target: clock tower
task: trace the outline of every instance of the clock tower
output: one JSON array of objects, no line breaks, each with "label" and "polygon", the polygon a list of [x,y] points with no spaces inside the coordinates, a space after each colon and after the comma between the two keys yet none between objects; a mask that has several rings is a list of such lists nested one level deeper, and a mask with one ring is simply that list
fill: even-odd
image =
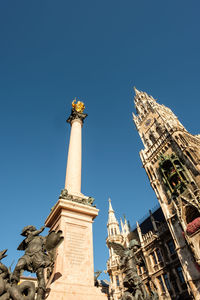
[{"label": "clock tower", "polygon": [[182,265],[182,270],[189,290],[195,299],[200,299],[200,235],[200,139],[200,135],[193,135],[188,132],[171,110],[165,106],[160,104],[151,96],[134,88],[135,92],[134,102],[137,114],[133,114],[133,119],[141,139],[144,145],[144,149],[140,151],[140,155],[143,166],[148,176],[151,185],[157,197],[172,235],[176,247],[176,251]]}]

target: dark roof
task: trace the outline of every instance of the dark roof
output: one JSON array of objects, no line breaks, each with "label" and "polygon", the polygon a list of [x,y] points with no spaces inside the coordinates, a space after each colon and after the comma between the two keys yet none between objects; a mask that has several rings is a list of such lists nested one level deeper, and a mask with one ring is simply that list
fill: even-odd
[{"label": "dark roof", "polygon": [[[148,232],[153,230],[153,226],[151,220],[150,215],[145,218],[145,220],[143,217],[141,222],[138,222],[140,226],[142,233],[142,234],[146,234]],[[165,222],[165,218],[163,213],[161,207],[160,207],[156,209],[152,214],[156,222],[161,223]],[[132,230],[133,235],[137,235],[137,227],[135,226]]]}]

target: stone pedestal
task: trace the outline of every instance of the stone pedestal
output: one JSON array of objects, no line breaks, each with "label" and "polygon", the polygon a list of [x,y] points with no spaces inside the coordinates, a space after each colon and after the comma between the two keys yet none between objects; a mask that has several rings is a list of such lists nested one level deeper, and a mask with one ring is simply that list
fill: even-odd
[{"label": "stone pedestal", "polygon": [[[107,299],[107,296],[101,292],[98,288],[94,287],[93,249],[92,228],[93,219],[98,215],[98,210],[94,207],[85,204],[79,203],[73,200],[59,199],[44,224],[51,229],[50,230],[63,230],[64,242],[57,248],[57,255],[55,263],[54,271],[46,287],[50,289],[50,293],[47,299],[50,300],[94,300]],[[77,200],[81,202],[81,199]]]}]

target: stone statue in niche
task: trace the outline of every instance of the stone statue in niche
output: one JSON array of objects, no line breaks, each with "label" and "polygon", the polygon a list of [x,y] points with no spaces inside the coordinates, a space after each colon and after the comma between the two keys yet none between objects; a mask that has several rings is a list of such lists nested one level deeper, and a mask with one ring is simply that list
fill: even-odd
[{"label": "stone statue in niche", "polygon": [[[44,274],[44,269],[47,268],[47,277],[50,276],[53,270],[55,258],[55,250],[60,244],[63,240],[62,231],[57,231],[59,232],[52,231],[46,236],[40,236],[40,234],[44,229],[46,227],[42,227],[38,231],[34,226],[30,225],[23,228],[21,235],[25,237],[25,238],[21,243],[18,248],[18,250],[24,250],[25,254],[19,259],[12,274],[4,264],[0,263],[0,300],[34,300],[37,293],[36,300],[41,300],[45,299],[46,289],[45,279]],[[32,273],[36,273],[38,284],[37,291],[33,282],[25,281],[19,284],[20,280],[20,276],[23,271],[28,271]],[[7,250],[0,251],[0,260],[6,256],[5,254]]]},{"label": "stone statue in niche", "polygon": [[140,277],[137,272],[137,265],[141,266],[144,265],[144,261],[142,259],[138,259],[136,255],[136,251],[138,250],[140,246],[136,239],[132,239],[129,244],[129,247],[125,248],[120,244],[112,242],[109,243],[109,247],[112,247],[115,253],[120,256],[120,268],[121,268],[124,275],[123,282],[123,284],[126,290],[125,291],[122,296],[121,300],[154,300],[158,299],[157,293],[151,293],[151,295],[148,295],[144,285]]}]

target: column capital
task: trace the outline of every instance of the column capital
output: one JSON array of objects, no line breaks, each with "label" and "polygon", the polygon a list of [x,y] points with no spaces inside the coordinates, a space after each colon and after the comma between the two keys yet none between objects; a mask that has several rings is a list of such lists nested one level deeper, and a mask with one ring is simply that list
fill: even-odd
[{"label": "column capital", "polygon": [[89,115],[79,112],[78,112],[74,109],[72,107],[71,113],[68,119],[67,118],[67,123],[70,123],[71,124],[73,120],[78,119],[83,123],[85,118]]}]

